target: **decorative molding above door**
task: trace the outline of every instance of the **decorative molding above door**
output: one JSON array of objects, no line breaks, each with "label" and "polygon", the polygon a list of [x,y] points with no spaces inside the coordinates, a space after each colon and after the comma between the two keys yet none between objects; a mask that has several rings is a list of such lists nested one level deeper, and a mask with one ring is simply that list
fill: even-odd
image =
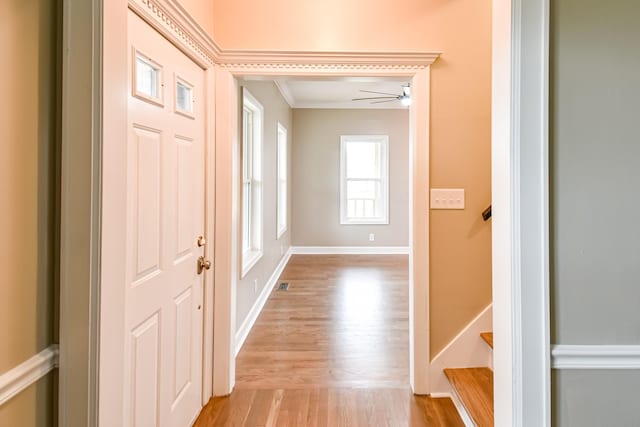
[{"label": "decorative molding above door", "polygon": [[246,75],[273,75],[297,73],[304,74],[321,71],[342,76],[347,72],[356,75],[370,75],[374,70],[376,74],[383,72],[389,75],[409,76],[429,66],[440,56],[441,52],[360,52],[288,51],[226,50],[221,48],[176,0],[128,0],[128,7],[205,69],[215,64],[234,72]]},{"label": "decorative molding above door", "polygon": [[220,49],[214,41],[198,23],[174,0],[128,0],[129,8],[201,66],[205,69],[213,66],[220,53]]}]

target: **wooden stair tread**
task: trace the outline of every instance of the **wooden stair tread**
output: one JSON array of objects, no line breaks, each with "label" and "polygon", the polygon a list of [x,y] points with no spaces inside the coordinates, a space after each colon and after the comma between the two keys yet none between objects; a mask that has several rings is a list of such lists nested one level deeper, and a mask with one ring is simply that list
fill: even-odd
[{"label": "wooden stair tread", "polygon": [[480,335],[485,342],[493,349],[493,333],[491,332],[484,332],[480,334]]},{"label": "wooden stair tread", "polygon": [[492,427],[494,423],[493,392],[493,371],[485,366],[480,368],[444,369],[444,372],[450,383],[477,427]]}]

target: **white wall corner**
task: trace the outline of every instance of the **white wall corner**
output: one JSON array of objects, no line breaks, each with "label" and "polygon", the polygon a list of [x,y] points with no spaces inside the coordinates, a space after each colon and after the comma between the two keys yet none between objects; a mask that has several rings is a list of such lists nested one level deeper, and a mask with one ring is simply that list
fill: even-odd
[{"label": "white wall corner", "polygon": [[275,79],[274,82],[280,93],[285,101],[286,101],[290,108],[296,108],[296,102],[286,81],[282,79]]},{"label": "white wall corner", "polygon": [[268,299],[280,276],[284,270],[292,255],[292,248],[290,247],[281,260],[268,280],[254,304],[235,334],[235,342],[234,353],[236,357],[239,353],[251,330]]},{"label": "white wall corner", "polygon": [[481,332],[488,332],[492,330],[492,303],[485,307],[449,344],[432,359],[429,369],[431,395],[438,394],[447,394],[454,395],[453,390],[443,371],[446,368],[493,367],[492,350],[480,336]]}]

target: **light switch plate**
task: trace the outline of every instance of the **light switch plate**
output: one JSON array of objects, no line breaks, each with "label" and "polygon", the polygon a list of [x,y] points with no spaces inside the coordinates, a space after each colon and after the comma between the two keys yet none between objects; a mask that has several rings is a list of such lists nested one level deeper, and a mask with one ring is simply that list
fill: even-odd
[{"label": "light switch plate", "polygon": [[430,198],[430,203],[431,209],[465,209],[465,200],[464,189],[431,189]]}]

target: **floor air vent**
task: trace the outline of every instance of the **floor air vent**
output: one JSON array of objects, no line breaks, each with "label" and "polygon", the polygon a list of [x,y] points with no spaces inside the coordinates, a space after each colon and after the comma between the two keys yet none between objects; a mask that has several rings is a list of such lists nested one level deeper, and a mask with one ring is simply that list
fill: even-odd
[{"label": "floor air vent", "polygon": [[287,291],[289,286],[289,284],[285,282],[281,282],[279,285],[278,290],[281,291]]}]

